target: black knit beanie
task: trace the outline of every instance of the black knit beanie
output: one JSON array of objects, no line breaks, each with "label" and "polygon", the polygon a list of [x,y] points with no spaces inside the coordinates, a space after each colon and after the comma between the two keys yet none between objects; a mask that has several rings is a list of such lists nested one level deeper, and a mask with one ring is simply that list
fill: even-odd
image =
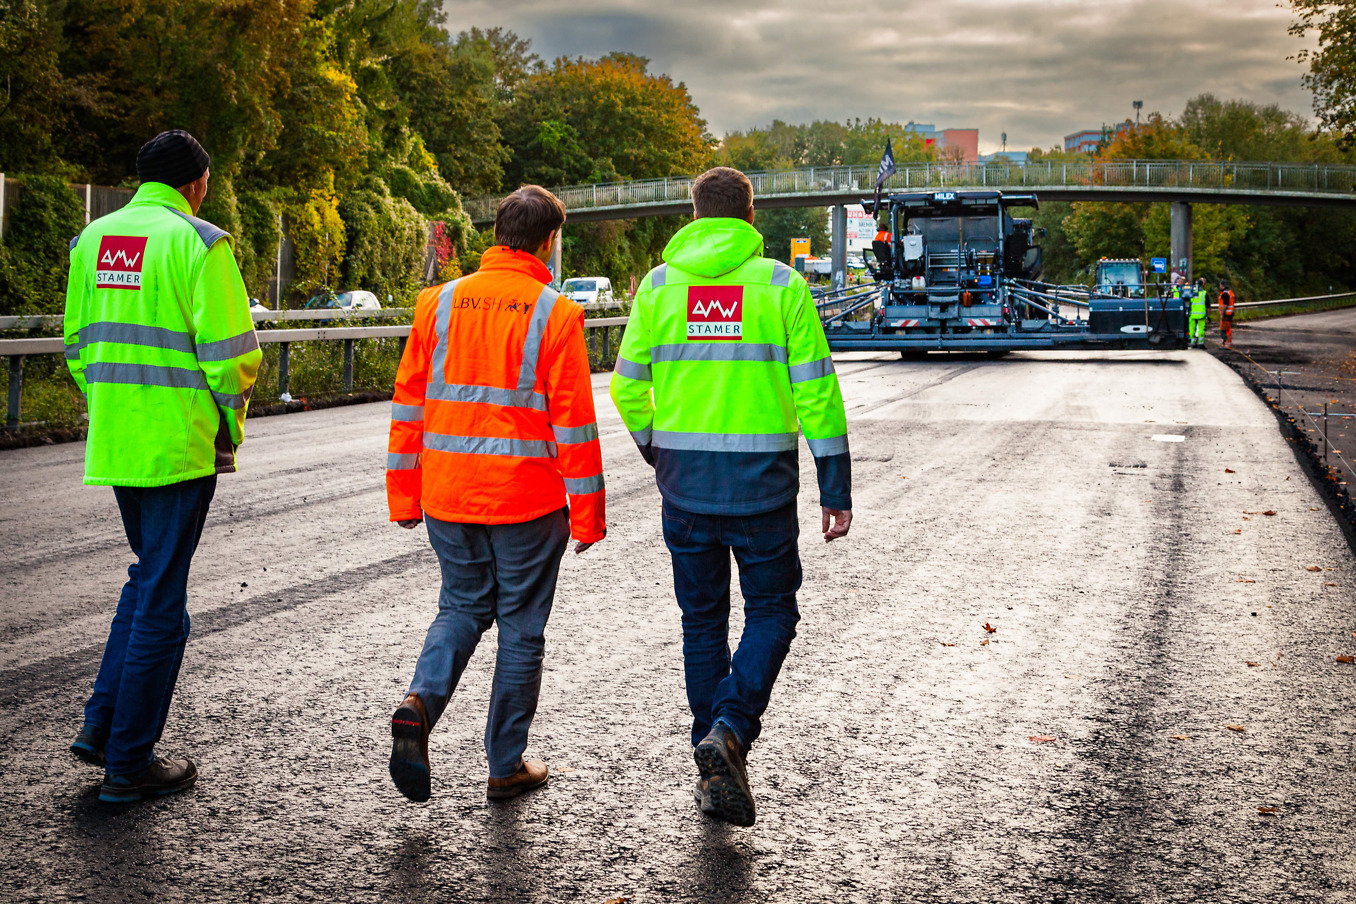
[{"label": "black knit beanie", "polygon": [[137,174],[140,181],[162,183],[174,188],[178,188],[196,181],[210,167],[210,157],[195,138],[185,131],[173,130],[160,133],[141,147],[137,157]]}]

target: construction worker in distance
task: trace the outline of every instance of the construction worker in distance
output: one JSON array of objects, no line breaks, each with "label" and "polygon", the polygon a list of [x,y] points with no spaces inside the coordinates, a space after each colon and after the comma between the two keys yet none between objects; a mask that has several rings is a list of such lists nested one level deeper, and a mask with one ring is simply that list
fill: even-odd
[{"label": "construction worker in distance", "polygon": [[206,196],[211,158],[188,132],[161,132],[139,149],[136,166],[141,186],[126,207],[90,223],[71,244],[64,332],[68,367],[87,400],[89,422],[83,483],[112,486],[135,562],[129,567],[82,727],[69,749],[81,760],[105,768],[100,800],[126,802],[181,791],[196,783],[197,767],[189,758],[157,757],[155,750],[165,724],[190,628],[186,604],[188,574],[220,473],[232,473],[261,356],[246,293],[226,232],[194,216]]},{"label": "construction worker in distance", "polygon": [[891,236],[888,218],[882,217],[879,222],[879,228],[872,241],[872,247],[873,255],[878,263],[880,279],[885,280],[893,279],[894,272],[892,252]]},{"label": "construction worker in distance", "polygon": [[[850,464],[843,399],[820,321],[807,284],[790,266],[762,257],[763,238],[753,227],[752,186],[741,171],[719,166],[699,176],[692,188],[695,220],[678,232],[663,251],[664,263],[649,272],[638,289],[612,379],[611,396],[645,460],[654,467],[661,496],[663,535],[672,557],[675,591],[682,616],[686,691],[693,718],[691,740],[699,773],[695,796],[703,811],[738,825],[753,825],[755,808],[745,762],[799,619],[795,595],[801,584],[797,517],[799,420],[817,467],[824,541],[845,537],[851,523]],[[730,552],[737,562],[745,607],[744,630],[732,659],[729,650]]]},{"label": "construction worker in distance", "polygon": [[1232,335],[1235,312],[1235,295],[1227,282],[1221,281],[1218,299],[1220,308],[1220,321],[1219,326],[1224,348],[1232,348]]},{"label": "construction worker in distance", "polygon": [[502,199],[494,223],[495,245],[485,251],[476,273],[420,292],[411,331],[396,380],[386,468],[390,520],[411,529],[424,520],[443,575],[438,612],[429,629],[406,697],[392,717],[391,777],[400,793],[417,802],[431,797],[428,734],[441,717],[483,632],[498,623],[498,651],[485,738],[489,767],[488,798],[509,799],[547,783],[547,764],[523,758],[540,691],[545,627],[553,604],[561,558],[572,535],[580,554],[605,536],[603,473],[581,307],[548,286],[552,276],[546,265],[565,219],[565,208],[556,195],[530,184]]},{"label": "construction worker in distance", "polygon": [[1208,320],[1208,300],[1206,280],[1202,276],[1190,290],[1189,301],[1189,327],[1190,347],[1199,348],[1204,348],[1206,324]]}]

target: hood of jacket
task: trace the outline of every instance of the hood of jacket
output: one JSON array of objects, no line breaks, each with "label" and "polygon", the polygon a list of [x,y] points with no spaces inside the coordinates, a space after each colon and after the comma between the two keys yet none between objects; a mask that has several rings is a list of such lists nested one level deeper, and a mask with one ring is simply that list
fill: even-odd
[{"label": "hood of jacket", "polygon": [[752,225],[740,218],[698,218],[677,232],[664,249],[662,256],[664,262],[704,278],[715,278],[735,269],[753,257],[761,257],[764,249],[764,238]]}]

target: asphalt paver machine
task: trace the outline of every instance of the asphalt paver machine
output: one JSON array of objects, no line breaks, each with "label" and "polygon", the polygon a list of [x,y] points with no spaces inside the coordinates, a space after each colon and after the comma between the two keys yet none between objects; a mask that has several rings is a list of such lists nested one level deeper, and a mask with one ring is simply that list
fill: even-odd
[{"label": "asphalt paver machine", "polygon": [[818,305],[830,347],[835,350],[897,350],[906,355],[929,351],[995,351],[1086,348],[1182,348],[1187,342],[1184,302],[1159,287],[1146,286],[1139,261],[1102,262],[1119,265],[1100,269],[1094,286],[1058,286],[1040,281],[1043,260],[1032,220],[1012,215],[1014,210],[1038,208],[1036,195],[984,191],[933,191],[890,195],[878,208],[869,200],[862,203],[872,213],[888,211],[891,239],[887,253],[868,264],[876,283],[872,290],[823,299]]}]

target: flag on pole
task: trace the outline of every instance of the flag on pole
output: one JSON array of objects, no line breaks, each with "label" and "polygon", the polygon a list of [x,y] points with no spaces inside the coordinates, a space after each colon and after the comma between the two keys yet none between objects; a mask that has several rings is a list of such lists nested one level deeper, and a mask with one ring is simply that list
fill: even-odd
[{"label": "flag on pole", "polygon": [[887,179],[897,172],[895,161],[892,149],[891,139],[887,138],[887,143],[879,166],[875,189],[875,197],[873,205],[873,213],[878,213],[881,190]]}]

